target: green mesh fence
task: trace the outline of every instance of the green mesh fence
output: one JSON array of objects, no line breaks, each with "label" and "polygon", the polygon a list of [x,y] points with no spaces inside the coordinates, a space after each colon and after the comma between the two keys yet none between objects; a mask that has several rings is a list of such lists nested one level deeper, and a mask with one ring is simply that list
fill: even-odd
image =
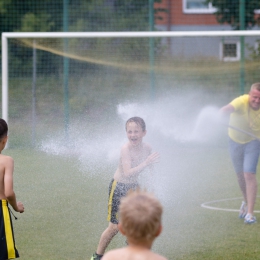
[{"label": "green mesh fence", "polygon": [[[220,106],[241,93],[241,69],[243,73],[244,92],[247,92],[251,84],[259,80],[259,37],[244,37],[242,43],[240,37],[184,37],[138,38],[46,39],[8,39],[9,89],[9,118],[12,134],[10,145],[21,146],[34,144],[53,131],[62,131],[67,127],[70,132],[76,122],[81,121],[81,126],[90,131],[92,126],[116,117],[118,104],[126,102],[148,102],[160,100],[165,96],[173,96],[179,93],[205,92],[205,96],[197,101],[202,106],[211,103]],[[11,1],[0,1],[0,27],[2,32],[59,32],[63,31],[74,32],[144,31],[155,30],[161,31],[204,30],[228,30],[235,28],[237,24],[227,24],[222,15],[215,16],[216,8],[219,4],[228,6],[228,1],[213,1],[213,5],[200,0],[166,1],[155,1],[151,10],[151,1],[102,0],[90,1]],[[258,1],[246,1],[244,8],[247,18],[245,22],[246,28],[258,29]],[[230,17],[236,17],[239,22],[240,8],[230,11]],[[245,58],[241,64],[241,47]],[[249,14],[253,14],[254,20],[250,20],[249,18]]]}]

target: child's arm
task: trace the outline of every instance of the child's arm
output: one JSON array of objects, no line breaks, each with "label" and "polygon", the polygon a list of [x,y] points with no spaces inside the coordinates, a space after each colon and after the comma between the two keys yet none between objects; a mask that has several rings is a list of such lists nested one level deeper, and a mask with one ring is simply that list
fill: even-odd
[{"label": "child's arm", "polygon": [[150,154],[144,161],[135,167],[131,168],[132,161],[131,158],[129,151],[127,147],[123,147],[121,151],[121,156],[123,172],[124,176],[127,177],[137,175],[148,166],[158,162],[159,156],[159,155],[157,152],[151,153]]},{"label": "child's arm", "polygon": [[16,196],[13,189],[13,178],[14,162],[12,158],[7,156],[5,159],[5,164],[4,183],[4,189],[5,195],[9,204],[13,207],[14,210],[21,213],[24,212],[24,207],[22,203],[20,202],[17,203],[16,198]]}]

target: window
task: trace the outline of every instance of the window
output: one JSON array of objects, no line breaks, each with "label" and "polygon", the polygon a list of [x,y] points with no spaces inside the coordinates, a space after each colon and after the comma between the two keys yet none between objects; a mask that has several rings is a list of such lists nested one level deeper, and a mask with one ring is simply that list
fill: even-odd
[{"label": "window", "polygon": [[224,61],[239,61],[240,59],[240,43],[238,42],[222,42],[220,45],[220,59]]},{"label": "window", "polygon": [[183,12],[186,13],[214,13],[216,10],[217,9],[213,7],[211,3],[207,4],[206,2],[205,4],[205,0],[183,0]]}]

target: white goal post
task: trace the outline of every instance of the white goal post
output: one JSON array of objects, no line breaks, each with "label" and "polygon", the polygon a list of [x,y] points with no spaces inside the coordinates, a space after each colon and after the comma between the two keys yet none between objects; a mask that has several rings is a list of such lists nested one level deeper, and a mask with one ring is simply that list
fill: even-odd
[{"label": "white goal post", "polygon": [[13,38],[31,38],[35,39],[40,38],[139,38],[172,37],[202,37],[241,36],[260,36],[260,30],[244,30],[239,31],[171,31],[141,32],[22,32],[24,33],[6,32],[2,33],[2,118],[8,122],[8,39]]}]

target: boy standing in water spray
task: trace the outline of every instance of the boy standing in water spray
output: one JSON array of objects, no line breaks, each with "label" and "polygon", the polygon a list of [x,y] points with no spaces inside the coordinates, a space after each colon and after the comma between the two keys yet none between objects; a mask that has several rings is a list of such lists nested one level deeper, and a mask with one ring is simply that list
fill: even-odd
[{"label": "boy standing in water spray", "polygon": [[10,212],[8,205],[10,204],[15,211],[22,213],[24,212],[24,207],[22,203],[16,201],[16,197],[13,188],[13,175],[14,163],[12,158],[1,154],[7,142],[8,136],[7,137],[8,130],[8,126],[4,119],[0,119],[0,238],[0,259],[2,260],[18,258],[19,254],[15,246],[15,242],[14,237]]},{"label": "boy standing in water spray", "polygon": [[159,154],[152,151],[151,146],[143,142],[143,138],[146,134],[146,126],[144,120],[139,117],[132,117],[126,121],[126,131],[128,142],[121,148],[119,164],[113,178],[110,183],[109,190],[108,213],[107,221],[109,221],[109,225],[102,234],[96,251],[90,260],[97,260],[101,259],[107,247],[113,238],[118,232],[118,225],[119,221],[118,214],[120,199],[125,196],[129,190],[135,190],[139,187],[137,180],[140,173],[146,168],[159,161]]},{"label": "boy standing in water spray", "polygon": [[146,192],[142,191],[129,192],[129,193],[126,197],[122,198],[119,209],[120,219],[118,226],[121,233],[126,236],[128,242],[128,246],[124,248],[108,251],[104,256],[102,260],[113,260],[129,259],[147,260],[145,259],[154,260],[166,260],[166,258],[151,251],[152,245],[156,237],[160,235],[162,228],[161,222],[162,212],[163,211],[162,206],[158,200],[152,195]]},{"label": "boy standing in water spray", "polygon": [[229,128],[228,132],[229,136],[229,147],[231,159],[236,172],[239,185],[243,195],[244,199],[240,208],[239,217],[244,219],[244,222],[250,224],[256,222],[256,218],[253,214],[257,193],[257,187],[256,170],[258,162],[260,149],[260,83],[254,83],[251,87],[250,92],[235,99],[230,103],[220,109],[221,114],[230,115],[229,122]]}]

